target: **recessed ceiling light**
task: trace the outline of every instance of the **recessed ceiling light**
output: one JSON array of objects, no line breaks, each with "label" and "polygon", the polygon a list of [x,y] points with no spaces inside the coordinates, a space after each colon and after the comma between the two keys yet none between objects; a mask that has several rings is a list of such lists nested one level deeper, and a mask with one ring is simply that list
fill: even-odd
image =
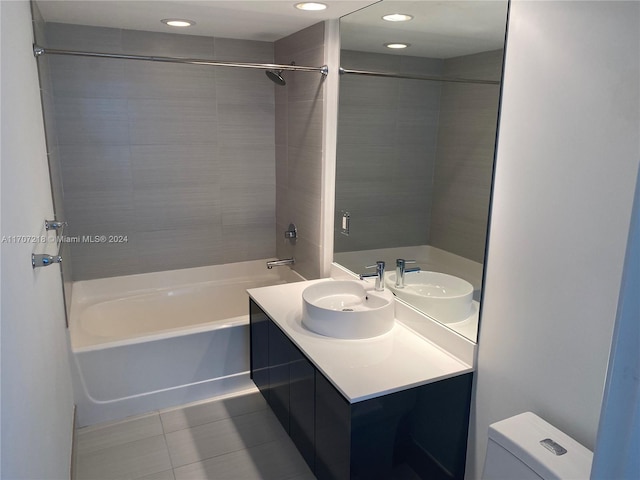
[{"label": "recessed ceiling light", "polygon": [[304,3],[299,3],[295,5],[295,8],[302,10],[309,11],[319,11],[327,9],[327,5],[323,3],[311,2],[302,2]]},{"label": "recessed ceiling light", "polygon": [[413,17],[412,15],[397,13],[393,13],[395,14],[389,14],[382,17],[383,20],[393,22],[399,22],[408,21],[414,18]]},{"label": "recessed ceiling light", "polygon": [[406,48],[410,46],[410,44],[406,43],[385,43],[384,46],[388,48],[395,49],[402,49]]},{"label": "recessed ceiling light", "polygon": [[195,25],[195,22],[191,20],[183,19],[162,19],[161,22],[169,26],[176,27],[187,27]]}]

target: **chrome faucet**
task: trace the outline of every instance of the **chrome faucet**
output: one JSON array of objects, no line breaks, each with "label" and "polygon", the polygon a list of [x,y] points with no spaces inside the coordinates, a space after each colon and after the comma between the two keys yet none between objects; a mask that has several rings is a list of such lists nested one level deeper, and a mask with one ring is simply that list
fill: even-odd
[{"label": "chrome faucet", "polygon": [[278,266],[291,265],[295,264],[295,260],[292,256],[292,258],[269,261],[266,262],[266,264],[268,269],[272,269],[274,266]]},{"label": "chrome faucet", "polygon": [[384,291],[384,284],[385,262],[383,261],[377,261],[375,265],[371,265],[364,268],[376,268],[376,272],[372,273],[360,274],[359,277],[362,281],[365,278],[376,277],[375,286],[375,291]]},{"label": "chrome faucet", "polygon": [[421,270],[420,267],[406,268],[406,264],[414,264],[417,262],[414,260],[407,260],[399,258],[396,261],[396,277],[395,288],[404,288],[404,277],[406,273],[417,272]]}]

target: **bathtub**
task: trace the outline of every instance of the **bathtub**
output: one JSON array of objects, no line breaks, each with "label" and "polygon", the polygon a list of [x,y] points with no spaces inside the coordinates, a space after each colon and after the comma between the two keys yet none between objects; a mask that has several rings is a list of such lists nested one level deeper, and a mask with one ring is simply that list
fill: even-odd
[{"label": "bathtub", "polygon": [[251,387],[249,372],[248,288],[305,280],[287,266],[267,270],[264,260],[223,265],[74,282],[69,326],[73,365],[74,384],[78,427],[123,418],[128,416],[243,390]]}]

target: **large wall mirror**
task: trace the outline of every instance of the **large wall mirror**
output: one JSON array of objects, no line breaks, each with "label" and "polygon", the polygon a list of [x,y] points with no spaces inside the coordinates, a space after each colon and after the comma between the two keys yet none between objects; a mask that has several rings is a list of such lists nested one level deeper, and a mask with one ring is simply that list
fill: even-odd
[{"label": "large wall mirror", "polygon": [[[334,261],[356,273],[363,273],[366,265],[382,259],[387,263],[386,284],[399,298],[470,339],[476,342],[491,189],[508,1],[391,1],[385,0],[343,17],[340,22],[342,76],[340,80],[334,246]],[[404,276],[398,271],[396,259],[416,261],[406,264]],[[405,44],[406,48],[388,48],[394,45]],[[382,17],[397,14],[388,21]]]}]

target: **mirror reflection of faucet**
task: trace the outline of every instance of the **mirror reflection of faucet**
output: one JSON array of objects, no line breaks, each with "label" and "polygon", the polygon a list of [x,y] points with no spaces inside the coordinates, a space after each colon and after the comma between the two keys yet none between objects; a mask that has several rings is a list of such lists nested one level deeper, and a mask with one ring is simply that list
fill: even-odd
[{"label": "mirror reflection of faucet", "polygon": [[384,291],[384,285],[385,261],[377,261],[375,265],[371,265],[364,268],[376,268],[376,273],[367,273],[358,275],[361,281],[365,278],[376,277],[375,286],[375,291]]},{"label": "mirror reflection of faucet", "polygon": [[406,273],[418,272],[421,271],[421,267],[406,268],[406,264],[414,264],[418,263],[414,260],[406,260],[399,257],[396,261],[396,277],[395,288],[404,288],[404,277]]}]

